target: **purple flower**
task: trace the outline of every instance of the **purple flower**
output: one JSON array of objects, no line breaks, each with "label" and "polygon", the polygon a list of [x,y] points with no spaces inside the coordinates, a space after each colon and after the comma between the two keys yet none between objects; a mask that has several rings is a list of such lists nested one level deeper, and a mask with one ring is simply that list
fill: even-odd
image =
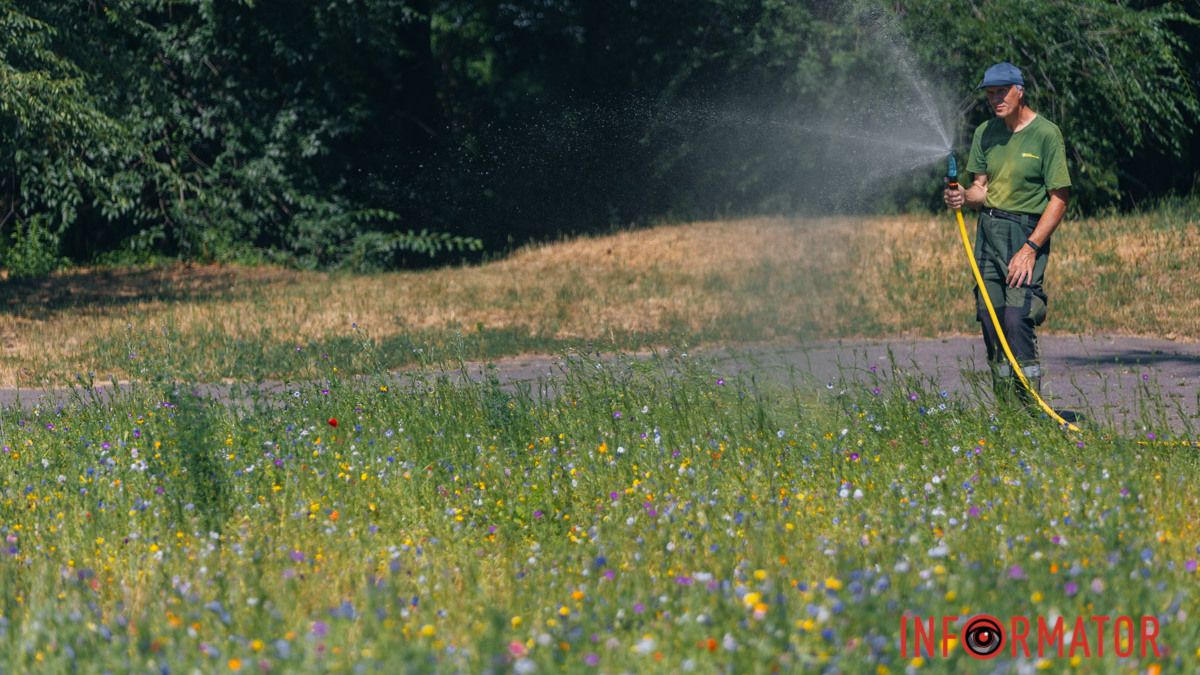
[{"label": "purple flower", "polygon": [[534,518],[539,518],[543,517],[543,512],[540,510],[535,510],[533,513]]},{"label": "purple flower", "polygon": [[872,390],[873,395],[879,395],[881,391],[879,387],[874,387]]},{"label": "purple flower", "polygon": [[1068,581],[1064,586],[1064,590],[1067,595],[1072,596],[1078,592],[1079,588],[1077,584],[1073,581]]},{"label": "purple flower", "polygon": [[968,516],[972,518],[977,518],[980,514],[980,509],[976,506],[972,506],[968,512]]},{"label": "purple flower", "polygon": [[315,621],[312,623],[311,630],[312,634],[318,637],[324,637],[328,632],[328,625],[322,621]]},{"label": "purple flower", "polygon": [[1155,440],[1156,439],[1156,435],[1152,432],[1146,434],[1147,439],[1151,440]]},{"label": "purple flower", "polygon": [[1198,568],[1198,564],[1197,560],[1194,559],[1186,561],[1185,566],[1186,571],[1190,573],[1195,573]]},{"label": "purple flower", "polygon": [[620,411],[614,411],[613,416],[614,419],[621,419],[622,415]]},{"label": "purple flower", "polygon": [[353,620],[358,616],[356,611],[352,603],[348,601],[343,601],[340,605],[329,612],[332,617]]},{"label": "purple flower", "polygon": [[1010,579],[1017,579],[1017,580],[1026,578],[1023,568],[1019,565],[1012,565],[1008,571],[1008,575]]},{"label": "purple flower", "polygon": [[609,496],[612,501],[616,501],[620,498],[618,493],[614,491],[615,492],[611,492]]},{"label": "purple flower", "polygon": [[297,550],[293,550],[290,554],[290,559],[294,562],[300,563],[304,561],[305,557],[304,553]]},{"label": "purple flower", "polygon": [[634,612],[638,614],[643,613],[645,609],[643,603],[637,602],[633,607]]},{"label": "purple flower", "polygon": [[584,661],[586,665],[594,667],[599,664],[599,656],[594,653],[589,653],[584,656]]},{"label": "purple flower", "polygon": [[726,381],[722,378],[718,378],[715,383],[719,386],[724,386]]}]

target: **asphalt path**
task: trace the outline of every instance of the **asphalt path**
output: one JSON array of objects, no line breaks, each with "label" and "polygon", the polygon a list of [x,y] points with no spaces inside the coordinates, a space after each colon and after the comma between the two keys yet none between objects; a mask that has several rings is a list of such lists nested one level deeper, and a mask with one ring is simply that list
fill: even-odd
[{"label": "asphalt path", "polygon": [[[1057,411],[1069,410],[1125,433],[1191,433],[1188,437],[1200,437],[1200,343],[1120,335],[1051,335],[1038,338],[1043,368],[1042,396]],[[733,377],[752,374],[761,379],[823,388],[874,387],[898,376],[919,381],[925,388],[991,403],[991,382],[981,337],[958,336],[937,338],[854,340],[762,345],[742,345],[721,349],[699,349],[693,354],[709,360],[715,376]],[[537,382],[552,378],[563,366],[561,359],[529,356],[497,360],[492,371],[504,382]],[[482,367],[474,373],[483,376]]]},{"label": "asphalt path", "polygon": [[[1088,420],[1105,423],[1123,432],[1187,433],[1200,429],[1200,343],[1153,338],[1112,335],[1069,336],[1051,335],[1039,339],[1044,372],[1043,396],[1052,407],[1082,413]],[[690,356],[702,358],[716,376],[729,378],[746,376],[818,387],[872,387],[895,376],[919,378],[927,387],[957,396],[990,398],[984,349],[980,337],[958,337],[837,341],[738,346],[696,349]],[[530,355],[503,358],[484,364],[467,364],[464,374],[472,379],[495,377],[506,387],[528,386],[553,393],[553,383],[572,362],[561,356]],[[110,387],[82,396],[79,389],[0,389],[0,406],[24,408],[66,406],[85,401],[101,404],[117,392]],[[241,396],[233,386],[217,384],[199,386],[199,394],[230,402]],[[287,385],[271,381],[256,386],[266,393],[286,391]],[[410,375],[400,371],[395,376],[401,381]]]}]

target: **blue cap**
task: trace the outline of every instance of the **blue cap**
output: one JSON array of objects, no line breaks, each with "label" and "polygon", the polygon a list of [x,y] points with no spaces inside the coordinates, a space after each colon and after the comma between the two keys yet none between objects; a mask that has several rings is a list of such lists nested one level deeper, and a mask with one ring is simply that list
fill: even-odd
[{"label": "blue cap", "polygon": [[1020,69],[1008,62],[1002,62],[989,67],[986,71],[982,80],[977,89],[996,86],[1017,85],[1024,86],[1024,81]]}]

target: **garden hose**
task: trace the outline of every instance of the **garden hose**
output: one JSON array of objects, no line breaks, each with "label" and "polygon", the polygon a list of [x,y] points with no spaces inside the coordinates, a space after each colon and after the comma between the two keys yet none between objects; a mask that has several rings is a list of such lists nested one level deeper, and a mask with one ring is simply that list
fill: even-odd
[{"label": "garden hose", "polygon": [[[965,251],[978,288],[1007,360],[1023,386],[1032,396],[1039,406],[1044,411],[1061,426],[1075,432],[1081,432],[1080,428],[1066,420],[1049,406],[1032,387],[1018,363],[1010,348],[981,275],[967,231],[960,207],[955,213]],[[950,153],[948,161],[947,186],[953,189],[959,188],[955,156]]]}]

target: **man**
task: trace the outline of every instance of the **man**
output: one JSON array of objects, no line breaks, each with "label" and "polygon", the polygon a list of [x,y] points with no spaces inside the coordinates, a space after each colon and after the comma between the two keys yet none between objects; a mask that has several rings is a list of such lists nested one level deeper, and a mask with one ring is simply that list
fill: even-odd
[{"label": "man", "polygon": [[[1043,286],[1051,239],[1066,211],[1071,180],[1067,169],[1063,136],[1056,125],[1029,108],[1021,70],[1006,61],[989,67],[977,89],[983,89],[995,116],[977,127],[965,170],[975,176],[969,187],[944,190],[944,201],[950,209],[966,207],[981,209],[974,251],[986,288],[1013,354],[1034,390],[1040,387],[1041,375],[1035,328],[1046,319],[1047,299]],[[1005,400],[1014,394],[1027,405],[1033,402],[1012,371],[977,287],[977,310],[998,399]]]}]

